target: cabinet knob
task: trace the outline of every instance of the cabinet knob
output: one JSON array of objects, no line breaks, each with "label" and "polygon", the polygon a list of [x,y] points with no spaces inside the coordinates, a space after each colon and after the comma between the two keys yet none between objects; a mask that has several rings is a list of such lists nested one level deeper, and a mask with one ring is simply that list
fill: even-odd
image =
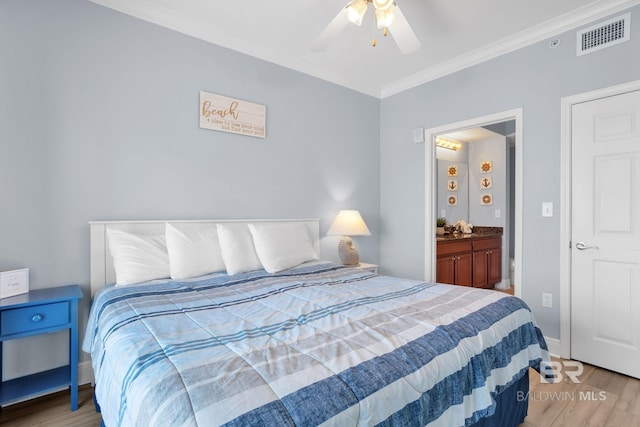
[{"label": "cabinet knob", "polygon": [[32,316],[31,320],[34,322],[38,322],[42,320],[43,318],[44,317],[40,314],[36,314]]}]

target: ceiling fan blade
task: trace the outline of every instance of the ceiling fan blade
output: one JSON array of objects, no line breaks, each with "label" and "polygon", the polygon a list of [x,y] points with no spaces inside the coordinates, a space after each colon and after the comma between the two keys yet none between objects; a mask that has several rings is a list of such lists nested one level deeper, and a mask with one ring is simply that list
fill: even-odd
[{"label": "ceiling fan blade", "polygon": [[399,7],[395,5],[393,12],[395,16],[395,20],[388,29],[396,42],[400,50],[404,54],[409,54],[414,52],[420,48],[421,44]]},{"label": "ceiling fan blade", "polygon": [[314,51],[321,51],[325,50],[341,31],[346,27],[349,22],[348,16],[344,8],[343,8],[316,39],[310,48]]}]

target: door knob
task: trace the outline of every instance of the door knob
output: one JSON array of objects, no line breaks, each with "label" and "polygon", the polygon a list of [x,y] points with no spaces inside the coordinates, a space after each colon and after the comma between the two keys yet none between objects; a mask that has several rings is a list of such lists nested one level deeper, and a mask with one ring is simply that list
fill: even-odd
[{"label": "door knob", "polygon": [[575,246],[576,246],[576,249],[581,250],[596,249],[596,250],[600,249],[596,246],[589,246],[582,242],[577,242]]}]

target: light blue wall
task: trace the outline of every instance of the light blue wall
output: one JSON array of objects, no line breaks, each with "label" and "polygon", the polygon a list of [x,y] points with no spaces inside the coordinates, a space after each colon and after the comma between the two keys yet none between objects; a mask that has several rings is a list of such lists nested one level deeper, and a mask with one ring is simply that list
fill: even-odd
[{"label": "light blue wall", "polygon": [[[523,297],[531,307],[546,336],[559,338],[560,322],[559,304],[560,156],[561,98],[596,89],[640,79],[640,36],[636,28],[631,31],[631,41],[577,58],[575,30],[559,35],[561,45],[555,49],[549,48],[549,41],[541,42],[384,99],[381,105],[381,159],[380,261],[384,273],[420,278],[424,276],[425,192],[425,145],[412,143],[412,130],[418,127],[430,128],[522,107],[524,116],[523,155],[524,206],[523,211]],[[542,201],[552,201],[555,206],[553,218],[541,218]],[[541,308],[541,295],[545,291],[555,296],[553,309]],[[640,22],[640,7],[631,8],[631,22]]]},{"label": "light blue wall", "polygon": [[[79,282],[89,295],[89,220],[207,218],[320,218],[320,232],[324,234],[340,208],[359,208],[373,235],[356,239],[363,260],[377,264],[379,241],[379,100],[119,13],[84,0],[3,0],[0,4],[0,234],[0,270],[30,267],[32,289]],[[198,128],[199,94],[202,90],[267,105],[266,140]],[[323,258],[337,260],[337,238],[327,238],[322,242]],[[86,317],[89,299],[84,297],[82,318]]]}]

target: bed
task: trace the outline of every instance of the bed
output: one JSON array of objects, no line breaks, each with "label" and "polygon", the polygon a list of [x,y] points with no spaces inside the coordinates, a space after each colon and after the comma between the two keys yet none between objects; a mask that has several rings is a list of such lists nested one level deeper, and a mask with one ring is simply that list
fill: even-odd
[{"label": "bed", "polygon": [[[292,230],[318,255],[319,249],[318,220],[248,221],[187,221],[91,222],[91,271],[93,300],[82,350],[91,354],[95,378],[95,397],[106,426],[266,426],[357,425],[438,426],[472,425],[517,426],[526,417],[530,367],[540,371],[548,359],[547,347],[527,305],[520,299],[496,292],[389,277],[320,260],[319,255],[289,268],[280,256],[279,272],[260,250],[263,245],[289,247],[291,240],[281,238],[283,229]],[[162,236],[171,224],[180,227],[264,227],[272,241],[254,233],[254,248],[264,267],[245,271],[235,268],[182,279],[156,279],[139,284],[112,286],[118,279],[109,229],[144,236]]]}]

